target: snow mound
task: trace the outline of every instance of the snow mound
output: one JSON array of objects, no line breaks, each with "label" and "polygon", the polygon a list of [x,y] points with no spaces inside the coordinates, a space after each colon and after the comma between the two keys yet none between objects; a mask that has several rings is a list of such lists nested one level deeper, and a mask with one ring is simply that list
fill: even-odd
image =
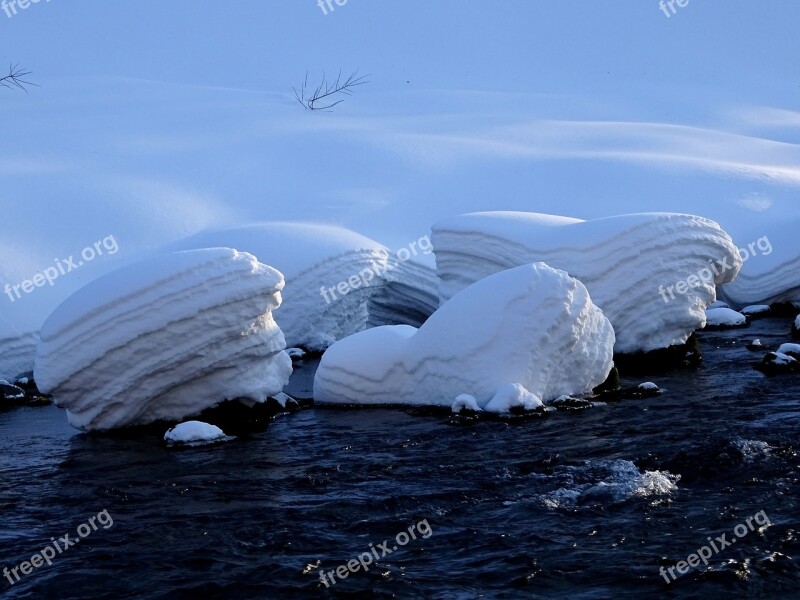
[{"label": "snow mound", "polygon": [[605,380],[612,368],[614,333],[609,321],[592,302],[586,289],[578,280],[538,262],[503,271],[476,282],[443,304],[419,329],[409,326],[385,326],[364,331],[333,344],[322,357],[314,382],[314,400],[320,404],[396,404],[452,407],[454,393],[464,392],[474,397],[479,408],[504,412],[512,405],[534,406],[564,394],[586,394]]},{"label": "snow mound", "polygon": [[342,227],[308,223],[286,222],[266,222],[226,229],[207,230],[170,246],[169,250],[187,250],[216,247],[227,247],[250,253],[281,271],[287,280],[283,293],[284,304],[277,319],[289,345],[316,351],[323,350],[335,341],[374,325],[391,324],[420,325],[437,307],[435,271],[423,262],[424,249],[416,245],[412,248],[393,254],[379,242]]},{"label": "snow mound", "polygon": [[763,227],[760,227],[757,235],[736,238],[740,244],[739,253],[745,260],[737,279],[720,288],[720,296],[736,307],[759,304],[774,304],[786,302],[800,302],[800,247],[797,243],[797,222],[791,219],[780,226],[770,225],[768,235],[763,235]]},{"label": "snow mound", "polygon": [[166,432],[164,440],[173,444],[179,444],[196,445],[210,443],[224,440],[228,438],[224,432],[216,426],[204,422],[196,421],[188,421],[178,425]]},{"label": "snow mound", "polygon": [[285,351],[284,336],[270,314],[281,304],[282,273],[257,261],[252,255],[224,248],[170,254],[141,261],[97,279],[68,298],[50,316],[43,326],[35,364],[35,379],[41,391],[54,395],[56,404],[67,409],[70,424],[84,430],[102,430],[150,423],[161,419],[179,420],[229,399],[243,398],[260,403],[283,388],[292,372],[291,361]]},{"label": "snow mound", "polygon": [[714,308],[706,311],[706,316],[707,326],[712,327],[734,327],[744,325],[747,320],[746,316],[738,312],[728,308]]},{"label": "snow mound", "polygon": [[617,352],[626,353],[654,350],[685,342],[693,331],[705,325],[705,308],[716,298],[715,285],[733,280],[742,264],[732,239],[714,222],[697,216],[665,213],[632,214],[589,221],[531,213],[509,212],[487,212],[462,215],[434,224],[432,237],[440,282],[440,300],[444,301],[471,283],[498,271],[529,262],[542,261],[579,279],[588,289],[595,304],[601,308],[614,326]]}]

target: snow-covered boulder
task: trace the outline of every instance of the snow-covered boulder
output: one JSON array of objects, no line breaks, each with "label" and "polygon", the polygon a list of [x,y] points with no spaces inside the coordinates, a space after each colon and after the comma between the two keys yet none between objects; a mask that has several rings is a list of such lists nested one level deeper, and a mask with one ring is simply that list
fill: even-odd
[{"label": "snow-covered boulder", "polygon": [[320,404],[392,404],[455,407],[452,399],[457,396],[463,401],[455,406],[469,406],[465,396],[472,396],[480,409],[504,412],[516,405],[531,408],[563,394],[586,394],[605,380],[613,365],[614,332],[608,320],[592,302],[583,284],[565,273],[537,263],[506,270],[480,280],[454,296],[437,310],[419,329],[409,326],[388,326],[371,329],[344,339],[332,345],[323,356],[314,380],[314,401]]},{"label": "snow-covered boulder", "polygon": [[800,344],[790,343],[784,343],[779,346],[776,353],[787,355],[800,361]]},{"label": "snow-covered boulder", "polygon": [[228,247],[252,254],[260,260],[280,270],[287,280],[283,293],[284,303],[277,319],[289,345],[322,351],[335,341],[370,326],[386,324],[420,325],[438,306],[435,272],[432,265],[432,250],[427,236],[411,246],[393,252],[378,242],[346,228],[328,225],[290,222],[266,222],[225,229],[207,230],[170,246],[169,250],[185,250],[214,247]]},{"label": "snow-covered boulder", "polygon": [[229,438],[219,427],[200,421],[188,421],[178,425],[166,432],[164,439],[168,444],[193,445],[202,445],[222,441]]},{"label": "snow-covered boulder", "polygon": [[440,282],[440,300],[445,301],[470,284],[495,272],[529,262],[542,261],[579,279],[588,289],[595,304],[601,308],[615,327],[617,353],[657,350],[686,342],[691,333],[705,325],[705,307],[715,300],[715,285],[733,280],[742,264],[732,239],[714,222],[697,216],[665,213],[632,214],[589,221],[531,213],[509,212],[490,212],[461,215],[441,221],[434,226],[432,238]]},{"label": "snow-covered boulder", "polygon": [[280,272],[257,261],[252,255],[222,248],[169,254],[141,261],[97,279],[68,298],[52,314],[43,326],[35,364],[35,379],[41,391],[54,395],[56,404],[67,409],[71,425],[86,430],[102,430],[150,423],[161,419],[179,420],[229,399],[241,398],[260,403],[283,388],[292,372],[291,361],[285,351],[284,336],[271,315],[280,304],[284,280]]},{"label": "snow-covered boulder", "polygon": [[714,308],[706,311],[706,324],[707,328],[727,328],[743,326],[747,323],[747,317],[741,313],[728,308]]},{"label": "snow-covered boulder", "polygon": [[770,306],[763,304],[759,304],[755,305],[750,305],[743,308],[738,312],[748,317],[763,316],[770,312]]},{"label": "snow-covered boulder", "polygon": [[798,315],[792,325],[792,337],[796,339],[800,339],[800,315]]}]

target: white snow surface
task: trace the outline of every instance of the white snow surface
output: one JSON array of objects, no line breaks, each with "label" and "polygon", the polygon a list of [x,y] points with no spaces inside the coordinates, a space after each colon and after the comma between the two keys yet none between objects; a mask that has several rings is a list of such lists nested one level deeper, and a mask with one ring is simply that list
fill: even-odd
[{"label": "white snow surface", "polygon": [[252,255],[225,248],[173,253],[142,261],[101,277],[72,295],[53,312],[43,326],[35,364],[35,378],[40,390],[53,395],[57,405],[66,408],[71,425],[84,430],[102,430],[145,424],[161,419],[179,420],[229,399],[242,398],[261,403],[284,387],[292,371],[291,360],[285,352],[285,338],[270,314],[280,305],[284,280],[280,272],[257,261]]},{"label": "white snow surface", "polygon": [[[579,279],[588,288],[594,303],[601,308],[614,326],[617,352],[626,353],[654,350],[685,342],[691,333],[705,325],[705,307],[716,299],[715,285],[733,280],[742,264],[732,239],[715,222],[698,216],[667,213],[631,214],[588,221],[535,213],[511,212],[485,212],[467,214],[443,220],[434,225],[432,238],[440,283],[440,298],[443,302],[473,282],[498,271],[529,262],[542,261]],[[668,288],[687,281],[690,276],[694,278],[684,294],[667,292]],[[711,262],[717,266],[718,275],[708,269],[705,281],[698,276]]]},{"label": "white snow surface", "polygon": [[[505,270],[482,279],[458,293],[440,307],[419,329],[409,326],[387,326],[371,329],[344,339],[332,345],[323,356],[314,380],[314,400],[320,404],[391,404],[453,407],[454,394],[467,394],[474,397],[479,408],[503,412],[516,403],[531,407],[564,394],[586,394],[605,380],[613,364],[614,332],[608,320],[592,302],[584,285],[575,279],[542,263],[536,263]],[[518,384],[512,395],[508,384]]]},{"label": "white snow surface", "polygon": [[477,400],[472,396],[468,394],[460,394],[455,399],[451,407],[452,412],[457,414],[465,410],[469,410],[475,412],[479,412],[482,410],[478,405]]},{"label": "white snow surface", "polygon": [[741,313],[745,315],[754,315],[764,313],[770,311],[770,306],[765,304],[758,304],[756,305],[750,305],[745,307],[740,310]]},{"label": "white snow surface", "polygon": [[776,352],[780,354],[788,355],[793,356],[800,356],[800,344],[792,343],[784,343],[778,348]]},{"label": "white snow surface", "polygon": [[179,424],[165,433],[164,440],[176,444],[191,444],[215,442],[227,438],[226,434],[218,427],[214,425],[199,421],[189,421]]},{"label": "white snow surface", "polygon": [[364,329],[369,325],[396,324],[420,325],[437,307],[435,270],[425,262],[425,254],[418,250],[411,260],[401,261],[397,259],[397,250],[393,251],[376,241],[343,227],[310,223],[265,222],[226,229],[210,229],[169,246],[169,250],[186,250],[213,247],[228,247],[252,254],[264,263],[272,265],[283,273],[286,279],[281,310],[276,317],[289,345],[301,347],[314,351],[323,350],[335,341]]},{"label": "white snow surface", "polygon": [[726,308],[714,308],[706,311],[706,320],[708,326],[735,326],[742,325],[747,321],[746,316],[732,309]]}]

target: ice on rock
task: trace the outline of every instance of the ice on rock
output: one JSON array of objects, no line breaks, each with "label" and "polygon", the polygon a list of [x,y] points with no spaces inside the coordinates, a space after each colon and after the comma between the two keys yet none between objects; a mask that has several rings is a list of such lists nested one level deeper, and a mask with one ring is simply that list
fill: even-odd
[{"label": "ice on rock", "polygon": [[204,422],[196,421],[188,421],[178,425],[166,432],[164,439],[169,443],[176,444],[197,445],[215,442],[227,439],[226,434],[218,427]]},{"label": "ice on rock", "polygon": [[[504,411],[515,402],[529,406],[566,394],[586,394],[605,380],[613,365],[614,332],[608,320],[592,302],[584,285],[565,273],[538,262],[503,271],[480,280],[455,295],[438,309],[419,329],[409,326],[385,326],[367,330],[334,343],[323,356],[314,380],[314,400],[319,404],[390,404],[453,407],[453,394],[464,393],[473,396],[479,408]],[[517,384],[514,393],[510,393],[509,383]]]},{"label": "ice on rock", "polygon": [[103,430],[150,423],[161,419],[177,421],[231,398],[261,403],[284,388],[292,371],[283,336],[271,313],[280,306],[284,279],[279,271],[258,262],[252,255],[225,248],[172,253],[142,261],[100,277],[71,296],[56,309],[43,325],[33,375],[41,391],[53,395],[56,404],[67,409],[70,423],[83,430]]},{"label": "ice on rock", "polygon": [[691,333],[705,325],[705,307],[715,300],[715,286],[733,280],[741,265],[741,259],[731,239],[715,222],[696,216],[666,213],[633,214],[587,221],[534,213],[508,212],[488,212],[462,215],[444,220],[434,225],[432,238],[440,281],[440,300],[445,301],[470,284],[495,272],[529,262],[542,261],[579,279],[588,289],[595,304],[601,308],[614,326],[617,352],[626,353],[654,350],[686,342]]},{"label": "ice on rock", "polygon": [[186,250],[213,247],[228,247],[252,254],[260,260],[280,270],[287,280],[283,292],[284,304],[276,318],[290,346],[298,346],[314,351],[323,350],[335,341],[373,325],[392,324],[420,325],[437,307],[435,271],[424,263],[420,249],[410,260],[401,261],[379,242],[342,227],[308,223],[284,222],[267,222],[225,229],[207,230],[170,246],[170,250]]}]

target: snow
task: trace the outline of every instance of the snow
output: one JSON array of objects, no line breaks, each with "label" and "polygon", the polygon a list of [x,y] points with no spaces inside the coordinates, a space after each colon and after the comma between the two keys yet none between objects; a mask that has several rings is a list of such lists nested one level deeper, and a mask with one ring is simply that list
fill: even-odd
[{"label": "snow", "polygon": [[706,311],[706,326],[739,326],[745,324],[747,320],[745,315],[728,308],[715,308]]},{"label": "snow", "polygon": [[800,246],[797,233],[798,222],[790,219],[784,223],[758,229],[738,240],[742,257],[747,257],[739,275],[734,281],[722,287],[720,291],[721,295],[733,305],[740,306],[800,301]]},{"label": "snow", "polygon": [[800,344],[790,343],[785,343],[780,345],[776,352],[779,354],[788,355],[796,358],[800,358]]},{"label": "snow", "polygon": [[725,302],[718,300],[706,306],[708,311],[708,309],[721,308],[730,308],[730,306]]},{"label": "snow", "polygon": [[283,293],[283,306],[276,318],[290,346],[298,346],[314,351],[323,350],[335,341],[364,329],[369,325],[394,324],[420,325],[437,307],[435,274],[432,267],[420,262],[431,252],[429,244],[417,244],[415,239],[413,248],[400,248],[393,252],[378,242],[343,227],[306,223],[269,222],[224,229],[210,229],[169,246],[169,250],[185,250],[215,247],[228,247],[249,253],[280,270],[287,279]]},{"label": "snow", "polygon": [[492,398],[486,405],[484,409],[488,412],[499,413],[509,413],[513,409],[518,408],[527,411],[542,407],[543,403],[540,398],[530,392],[520,384],[517,383],[513,384],[506,384],[498,388],[495,394]]},{"label": "snow", "polygon": [[451,407],[452,412],[457,414],[465,410],[476,412],[480,412],[482,410],[478,405],[477,400],[472,396],[468,394],[460,394],[455,399]]},{"label": "snow", "polygon": [[[437,310],[419,329],[409,326],[387,326],[370,329],[334,343],[323,356],[314,380],[314,401],[319,404],[390,404],[452,407],[454,394],[465,393],[474,397],[479,408],[506,411],[516,400],[529,407],[564,394],[586,394],[605,380],[612,367],[614,333],[608,320],[592,302],[584,285],[565,273],[538,262],[506,270],[480,280],[454,296]],[[513,394],[509,392],[508,384],[520,384]]]},{"label": "snow", "polygon": [[[114,4],[48,5],[45,12],[16,17],[4,33],[7,48],[24,48],[24,56],[7,58],[35,71],[30,94],[3,94],[8,115],[2,140],[4,192],[0,200],[4,229],[0,247],[0,287],[16,284],[111,233],[119,240],[119,253],[101,258],[13,303],[0,295],[0,376],[12,378],[31,369],[42,323],[63,300],[94,279],[199,231],[267,220],[306,220],[343,225],[395,249],[404,246],[442,218],[482,210],[530,210],[591,218],[642,211],[696,212],[719,222],[741,249],[768,235],[775,251],[766,256],[757,247],[737,279],[720,290],[733,306],[800,299],[800,245],[795,234],[800,216],[800,128],[795,65],[785,57],[797,55],[797,3],[740,3],[727,9],[725,33],[736,44],[709,43],[708,32],[719,28],[719,11],[694,7],[677,22],[646,3],[607,3],[588,18],[584,9],[567,3],[517,3],[512,10],[487,10],[484,3],[459,3],[458,20],[481,27],[452,27],[453,10],[433,10],[422,0],[343,7],[325,17],[309,2],[251,3],[220,18],[218,11],[192,11],[190,28],[184,3],[159,3],[156,44],[140,45],[140,32],[153,26],[152,10],[131,11],[122,22]],[[331,113],[309,113],[297,105],[290,90],[311,66],[311,74],[360,65],[373,81]],[[376,310],[400,311],[407,322],[425,312],[428,294],[403,285],[389,285],[375,297]],[[261,63],[276,48],[294,48],[272,63],[266,78]],[[61,45],[64,18],[81,44]],[[340,336],[334,324],[317,338],[321,346]],[[427,15],[411,45],[407,34],[420,26],[419,14]],[[582,43],[564,45],[565,32]],[[311,32],[297,45],[296,31]],[[177,29],[183,51],[174,50]]]},{"label": "snow", "polygon": [[659,390],[659,388],[655,383],[651,382],[644,382],[636,386],[639,388],[637,389],[652,391]]},{"label": "snow", "polygon": [[292,372],[291,360],[284,351],[285,341],[270,312],[280,307],[283,276],[273,268],[259,263],[252,255],[222,248],[169,254],[145,260],[95,280],[62,303],[44,323],[33,375],[41,391],[53,395],[57,405],[66,408],[70,424],[84,430],[103,430],[150,423],[161,419],[177,421],[228,399],[241,398],[259,402],[282,390]]},{"label": "snow", "polygon": [[757,305],[750,305],[745,307],[740,310],[741,313],[745,315],[755,315],[767,312],[770,310],[770,306],[763,304],[759,304]]},{"label": "snow", "polygon": [[798,361],[793,357],[778,351],[769,355],[774,355],[772,362],[773,364],[785,366]]},{"label": "snow", "polygon": [[471,283],[494,272],[531,261],[542,261],[555,268],[563,269],[586,285],[596,305],[601,307],[615,328],[617,352],[626,353],[654,350],[685,342],[691,333],[705,324],[705,307],[715,300],[715,285],[732,280],[742,263],[730,238],[715,222],[697,216],[663,213],[633,214],[588,221],[535,213],[505,212],[486,212],[461,215],[434,224],[432,237],[440,283],[440,299],[445,300]]},{"label": "snow", "polygon": [[798,315],[795,320],[794,323],[794,325],[795,329],[800,331],[800,315]]},{"label": "snow", "polygon": [[175,444],[186,444],[195,445],[201,443],[209,443],[223,440],[227,438],[226,434],[218,427],[204,422],[196,421],[188,421],[178,425],[166,432],[163,440]]}]

